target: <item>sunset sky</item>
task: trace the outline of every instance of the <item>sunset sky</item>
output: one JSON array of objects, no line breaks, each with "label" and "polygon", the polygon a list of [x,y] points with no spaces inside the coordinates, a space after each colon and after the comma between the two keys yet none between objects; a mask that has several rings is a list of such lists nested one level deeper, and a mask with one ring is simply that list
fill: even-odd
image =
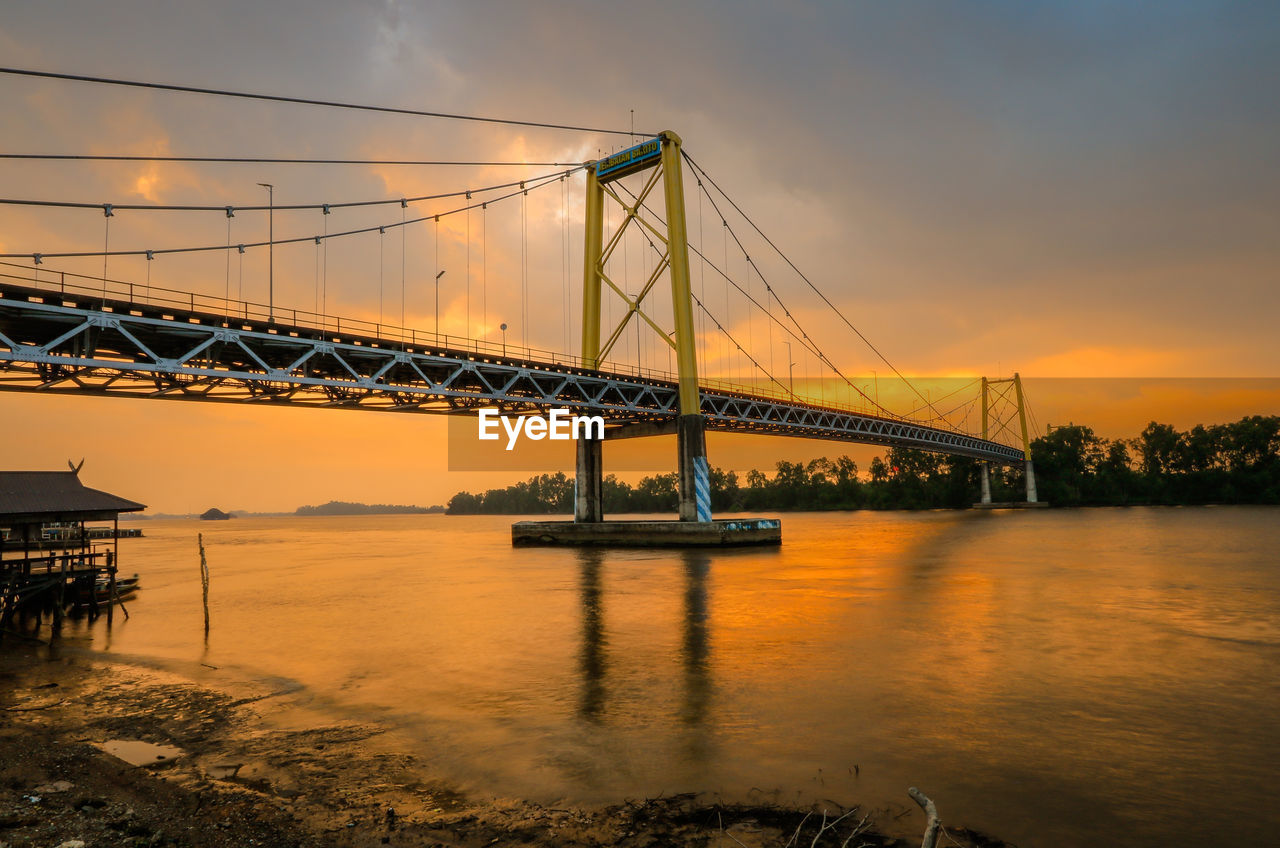
[{"label": "sunset sky", "polygon": [[[1183,426],[1280,412],[1280,167],[1280,18],[1268,3],[626,3],[534,3],[234,3],[150,2],[9,4],[0,18],[0,65],[23,68],[616,129],[676,130],[691,155],[900,370],[927,378],[1023,374],[1040,423],[1091,422],[1106,436],[1134,435],[1153,417]],[[444,419],[5,393],[0,469],[55,469],[86,456],[85,482],[149,504],[153,511],[282,510],[332,499],[425,504],[442,502],[459,489],[503,485],[527,473],[447,472]],[[0,75],[0,152],[584,162],[629,144],[630,138],[250,102]],[[431,226],[329,244],[324,264],[312,245],[275,250],[276,304],[314,309],[322,275],[328,313],[400,323],[403,255],[405,324],[433,328],[432,277],[442,267],[441,330],[467,332],[467,253],[471,254],[471,333],[497,341],[504,321],[511,342],[577,352],[577,293],[564,323],[564,291],[581,287],[581,175],[528,198],[529,322],[521,320],[521,207],[509,203],[466,217]],[[264,181],[281,204],[394,198],[461,190],[553,172],[554,167],[500,168],[28,162],[0,160],[2,198],[241,206],[265,203]],[[234,255],[110,260],[108,277],[265,302],[267,255]],[[886,367],[757,240],[747,247],[817,341],[859,385],[886,378]],[[101,250],[105,234],[101,212],[0,206],[0,254]],[[225,244],[228,219],[215,213],[120,212],[110,221],[113,250]],[[722,439],[709,444],[712,465],[770,468],[776,460],[844,452],[837,443]],[[400,220],[400,209],[275,214],[277,239]],[[685,174],[692,241],[742,279],[747,266]],[[265,239],[266,214],[243,212],[232,221],[231,243]],[[733,376],[733,366],[706,337],[703,373]],[[101,259],[47,260],[43,268],[102,274]],[[729,311],[734,332],[764,345],[765,325]],[[633,288],[649,263],[636,240],[624,267]],[[652,443],[655,471],[674,464],[674,445]],[[649,339],[639,356],[655,368],[667,363]],[[694,266],[712,309],[720,290]]]}]

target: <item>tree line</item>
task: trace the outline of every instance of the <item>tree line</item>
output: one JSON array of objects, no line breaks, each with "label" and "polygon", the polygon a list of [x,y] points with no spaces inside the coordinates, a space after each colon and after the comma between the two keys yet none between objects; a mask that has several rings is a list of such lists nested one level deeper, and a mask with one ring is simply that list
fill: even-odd
[{"label": "tree line", "polygon": [[[1137,438],[1107,440],[1083,424],[1058,427],[1031,442],[1039,499],[1060,506],[1165,504],[1280,504],[1280,416],[1250,416],[1233,423],[1193,427],[1185,431],[1152,421]],[[736,472],[712,469],[712,507],[716,512],[842,509],[905,509],[969,507],[978,497],[980,461],[894,446],[884,457],[874,457],[863,475],[849,456],[805,462],[778,461],[772,476],[754,469],[741,478]],[[540,475],[508,487],[477,493],[459,492],[448,503],[449,514],[564,514],[573,512],[574,480],[563,473]],[[634,486],[609,475],[603,479],[603,508],[609,514],[677,511],[677,474],[647,476]],[[1024,468],[991,466],[993,501],[1024,500]]]},{"label": "tree line", "polygon": [[319,505],[304,505],[297,508],[295,514],[301,516],[332,516],[398,514],[421,514],[445,511],[441,506],[423,507],[412,505],[370,504],[334,501]]}]

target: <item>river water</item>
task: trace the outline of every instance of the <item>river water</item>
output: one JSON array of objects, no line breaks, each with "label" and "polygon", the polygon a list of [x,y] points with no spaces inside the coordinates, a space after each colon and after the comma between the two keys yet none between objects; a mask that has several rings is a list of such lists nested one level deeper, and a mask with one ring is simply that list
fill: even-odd
[{"label": "river water", "polygon": [[[122,571],[141,573],[143,589],[108,638],[102,621],[92,628],[91,648],[129,658],[213,666],[251,678],[286,678],[327,709],[382,724],[435,771],[472,792],[591,803],[692,790],[737,800],[751,795],[805,803],[824,798],[903,810],[911,784],[935,798],[943,817],[1027,846],[1277,844],[1280,808],[1271,795],[1280,752],[1280,509],[1211,507],[978,512],[784,514],[781,549],[692,552],[510,548],[507,517],[400,516],[145,522],[146,539],[122,541]],[[203,644],[196,532],[204,533],[211,572],[212,636]]]}]

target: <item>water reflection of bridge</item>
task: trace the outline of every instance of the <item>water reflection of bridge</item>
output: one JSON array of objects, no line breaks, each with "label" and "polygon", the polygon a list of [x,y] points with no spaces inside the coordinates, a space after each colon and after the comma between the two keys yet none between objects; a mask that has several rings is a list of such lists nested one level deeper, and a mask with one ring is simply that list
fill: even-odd
[{"label": "water reflection of bridge", "polygon": [[[711,704],[712,692],[708,584],[711,561],[710,555],[704,551],[689,549],[681,552],[679,558],[684,576],[683,611],[681,626],[680,657],[683,681],[679,717],[680,723],[693,728],[703,728]],[[581,685],[577,715],[587,723],[601,723],[607,715],[610,696],[608,682],[612,661],[610,656],[605,597],[603,585],[607,553],[597,548],[585,548],[579,552],[581,625],[581,647],[579,661]]]}]

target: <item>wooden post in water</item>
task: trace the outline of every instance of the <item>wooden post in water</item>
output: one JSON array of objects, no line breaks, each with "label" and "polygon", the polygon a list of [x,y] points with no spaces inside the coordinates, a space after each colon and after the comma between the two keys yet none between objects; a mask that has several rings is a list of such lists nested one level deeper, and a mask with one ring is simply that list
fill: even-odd
[{"label": "wooden post in water", "polygon": [[[113,533],[114,546],[112,551],[107,554],[108,579],[107,619],[109,627],[113,622],[113,612],[114,604],[117,598],[116,574],[118,567],[119,535],[119,514],[114,518]],[[96,596],[96,576],[95,578],[95,598]]]},{"label": "wooden post in water", "polygon": [[118,588],[115,577],[115,570],[114,561],[111,552],[107,552],[107,563],[111,568],[111,574],[109,586],[108,611],[108,625],[110,626],[112,622],[112,612],[114,605],[118,604],[127,620],[131,617],[126,606],[120,598]]},{"label": "wooden post in water", "polygon": [[2,591],[0,591],[0,599],[4,603],[0,609],[0,642],[3,641],[5,631],[10,625],[13,618],[18,581],[17,569],[13,569],[11,572],[7,572],[3,575],[6,581]]},{"label": "wooden post in water", "polygon": [[10,618],[11,598],[10,585],[12,581],[8,570],[4,568],[4,554],[5,540],[3,532],[0,532],[0,580],[4,581],[0,588],[0,643],[3,643],[4,631],[7,627]]},{"label": "wooden post in water", "polygon": [[[101,611],[98,596],[97,586],[98,573],[96,567],[91,567],[89,571],[88,583],[90,620],[95,622],[99,616]],[[78,582],[82,586],[84,578],[81,577]],[[110,562],[110,555],[108,554],[108,565]]]},{"label": "wooden post in water", "polygon": [[[65,597],[65,590],[68,566],[68,558],[64,557],[57,572],[58,576],[53,594],[53,605],[51,631],[52,636],[61,636],[63,621]],[[55,557],[50,555],[50,572],[54,570]]]},{"label": "wooden post in water", "polygon": [[198,542],[200,557],[200,563],[204,620],[204,634],[207,643],[210,627],[210,623],[208,602],[209,580],[209,573],[203,541],[202,534],[198,534]]}]

